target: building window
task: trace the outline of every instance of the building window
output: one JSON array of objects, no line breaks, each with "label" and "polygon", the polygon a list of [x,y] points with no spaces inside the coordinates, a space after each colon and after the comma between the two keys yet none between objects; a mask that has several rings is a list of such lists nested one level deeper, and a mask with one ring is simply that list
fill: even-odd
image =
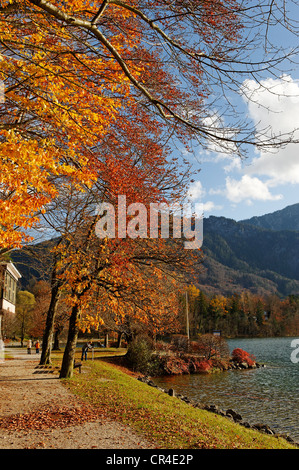
[{"label": "building window", "polygon": [[16,296],[17,282],[11,275],[7,270],[5,274],[3,297],[5,299],[9,302],[15,305],[16,303]]}]

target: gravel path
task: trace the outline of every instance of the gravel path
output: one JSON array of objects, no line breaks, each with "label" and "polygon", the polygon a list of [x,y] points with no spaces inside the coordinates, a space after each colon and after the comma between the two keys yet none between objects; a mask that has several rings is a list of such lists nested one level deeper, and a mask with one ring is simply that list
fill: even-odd
[{"label": "gravel path", "polygon": [[65,387],[59,382],[58,371],[51,369],[42,369],[38,367],[40,357],[34,353],[28,355],[26,349],[16,348],[6,348],[6,354],[12,359],[0,360],[0,449],[142,449],[157,448],[153,444],[146,441],[128,427],[108,420],[105,416],[100,416],[95,410],[83,403]]}]

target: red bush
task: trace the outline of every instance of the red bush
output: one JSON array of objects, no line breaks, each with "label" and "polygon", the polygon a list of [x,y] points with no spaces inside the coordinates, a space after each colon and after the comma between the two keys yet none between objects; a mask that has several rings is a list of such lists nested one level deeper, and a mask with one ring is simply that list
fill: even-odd
[{"label": "red bush", "polygon": [[201,372],[207,372],[212,368],[212,364],[213,365],[211,360],[203,359],[205,360],[200,361],[198,365],[198,371]]},{"label": "red bush", "polygon": [[155,345],[155,347],[156,351],[160,352],[160,351],[164,352],[165,351],[167,352],[171,350],[170,344],[167,343],[162,341],[157,341]]},{"label": "red bush", "polygon": [[204,349],[204,347],[197,341],[191,341],[190,344],[190,351],[193,353],[203,353]]},{"label": "red bush", "polygon": [[171,374],[169,375],[176,374],[188,374],[189,372],[189,368],[187,363],[182,359],[178,357],[174,356],[164,356],[166,357],[162,358],[164,370],[166,374]]},{"label": "red bush", "polygon": [[246,363],[250,366],[252,366],[255,362],[255,357],[247,352],[243,350],[240,348],[235,348],[232,353],[232,359],[234,362],[241,363]]}]

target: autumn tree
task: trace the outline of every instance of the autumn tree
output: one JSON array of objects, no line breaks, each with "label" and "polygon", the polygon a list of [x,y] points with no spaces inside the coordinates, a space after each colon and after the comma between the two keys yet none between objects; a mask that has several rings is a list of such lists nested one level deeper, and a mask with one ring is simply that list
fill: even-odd
[{"label": "autumn tree", "polygon": [[[90,196],[86,193],[78,191],[67,183],[60,182],[59,187],[59,196],[54,199],[47,207],[47,211],[42,215],[43,221],[43,226],[56,235],[53,241],[50,249],[51,253],[51,259],[49,263],[50,269],[50,296],[42,342],[42,351],[40,361],[42,365],[52,362],[50,358],[56,331],[56,335],[62,330],[62,326],[61,322],[65,320],[65,307],[59,307],[59,302],[63,293],[64,285],[67,280],[61,277],[65,267],[61,265],[61,259],[71,243],[71,241],[81,226],[94,210],[94,204],[89,208]],[[58,307],[63,311],[59,312]]]},{"label": "autumn tree", "polygon": [[264,307],[262,302],[260,299],[257,301],[256,310],[256,320],[257,324],[259,327],[263,324],[264,320]]},{"label": "autumn tree", "polygon": [[221,358],[229,358],[229,349],[228,345],[226,341],[223,337],[214,335],[209,333],[203,335],[199,338],[199,342],[200,350],[206,359],[209,360],[216,357]]},{"label": "autumn tree", "polygon": [[179,281],[183,282],[183,276],[190,265],[190,252],[184,249],[180,250],[175,242],[168,243],[163,240],[146,239],[142,240],[126,239],[99,240],[92,229],[77,238],[77,245],[72,245],[72,251],[68,250],[63,260],[67,267],[67,276],[70,293],[69,300],[71,312],[70,319],[69,334],[64,354],[61,372],[61,377],[71,376],[72,371],[75,348],[79,327],[90,326],[108,325],[114,322],[116,331],[124,326],[128,338],[134,332],[133,325],[138,323],[139,327],[146,328],[153,334],[169,330],[175,324],[177,308],[174,303],[178,302],[177,285]]},{"label": "autumn tree", "polygon": [[[151,201],[176,201],[182,192],[188,173],[179,171],[179,167],[171,161],[167,162],[167,155],[157,140],[160,132],[152,130],[152,122],[139,122],[129,123],[124,115],[121,126],[115,126],[114,133],[107,141],[103,141],[103,152],[110,151],[110,160],[106,163],[107,171],[99,173],[98,179],[91,188],[82,193],[62,180],[58,186],[59,194],[48,206],[42,217],[44,226],[57,234],[57,244],[53,252],[53,268],[51,278],[52,294],[43,341],[43,349],[41,357],[41,363],[47,363],[50,359],[54,323],[59,297],[64,285],[69,283],[66,274],[72,264],[77,262],[78,240],[84,235],[84,231],[89,232],[95,230],[95,209],[97,204],[103,201],[115,201],[118,194],[125,194],[128,203],[138,200],[147,203]],[[84,266],[84,261],[88,265],[94,254],[87,252],[84,246],[80,269]],[[126,134],[117,139],[117,133],[123,133],[125,128]]]},{"label": "autumn tree", "polygon": [[32,310],[32,316],[31,327],[29,331],[30,336],[37,339],[42,337],[45,325],[46,315],[48,310],[50,295],[50,287],[48,282],[44,281],[40,281],[34,284],[32,289],[32,293],[35,299],[35,304]]},{"label": "autumn tree", "polygon": [[224,321],[227,315],[227,300],[224,296],[220,295],[216,295],[214,296],[213,296],[209,303],[209,309],[208,307],[210,325],[210,329],[221,329]]},{"label": "autumn tree", "polygon": [[16,324],[17,332],[20,336],[21,340],[21,345],[22,347],[24,342],[25,336],[29,334],[30,329],[32,326],[32,317],[33,311],[35,304],[35,298],[33,294],[27,291],[20,291],[17,293],[16,312]]},{"label": "autumn tree", "polygon": [[[251,144],[273,146],[282,144],[281,136],[273,136],[268,140],[264,134],[256,141],[248,126],[235,125],[228,128],[221,127],[220,113],[212,115],[211,107],[205,108],[204,101],[212,90],[217,99],[228,104],[229,90],[239,91],[244,78],[253,77],[257,79],[265,73],[278,73],[280,64],[295,57],[297,50],[289,52],[281,50],[280,42],[276,46],[271,32],[274,26],[280,26],[297,34],[297,25],[285,7],[282,14],[280,7],[268,0],[259,3],[215,0],[199,1],[182,0],[174,3],[167,0],[156,2],[126,2],[119,0],[105,0],[98,4],[87,2],[83,5],[75,1],[65,4],[58,1],[32,0],[26,4],[31,4],[33,13],[39,12],[55,25],[63,24],[66,31],[72,31],[73,36],[79,41],[83,32],[92,51],[97,51],[99,59],[106,54],[117,69],[121,71],[123,78],[131,81],[133,98],[149,108],[164,120],[171,119],[171,129],[175,125],[198,133],[202,141],[226,144],[226,150],[232,151],[231,145],[235,143],[234,150],[238,151],[239,146]],[[125,48],[129,41],[130,49]]]},{"label": "autumn tree", "polygon": [[[154,244],[141,252],[140,247],[131,248],[131,259],[123,259],[123,266],[125,266],[125,274],[119,272],[111,265],[109,269],[114,279],[114,289],[107,289],[99,285],[97,290],[93,288],[93,301],[88,302],[90,308],[80,317],[80,327],[84,330],[92,328],[117,332],[119,337],[124,336],[126,341],[130,342],[138,335],[146,335],[155,340],[157,334],[165,334],[171,332],[176,332],[179,327],[178,315],[179,307],[179,298],[178,291],[182,286],[184,278],[183,273],[179,273],[179,265],[183,263],[176,244],[176,264],[170,255],[170,248],[165,247],[163,252]],[[124,255],[120,250],[119,259]]]},{"label": "autumn tree", "polygon": [[115,119],[120,103],[118,96],[126,96],[129,90],[129,84],[112,63],[107,73],[107,64],[93,55],[90,43],[84,46],[84,38],[80,32],[77,38],[58,21],[51,21],[37,10],[29,1],[12,3],[0,2],[3,16],[1,37],[2,45],[1,78],[5,84],[5,101],[1,106],[1,156],[1,228],[2,250],[7,250],[19,246],[29,238],[26,233],[38,220],[38,214],[57,194],[56,179],[63,178],[76,185],[78,190],[90,185],[99,171],[95,164],[98,159],[93,155],[102,136],[109,127],[110,122]]}]

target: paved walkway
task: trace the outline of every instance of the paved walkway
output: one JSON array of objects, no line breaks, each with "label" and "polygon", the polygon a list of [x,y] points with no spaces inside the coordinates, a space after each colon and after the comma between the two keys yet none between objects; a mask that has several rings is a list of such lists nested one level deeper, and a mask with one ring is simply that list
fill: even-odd
[{"label": "paved walkway", "polygon": [[92,408],[81,402],[79,398],[72,394],[59,380],[58,371],[54,369],[50,370],[39,368],[39,356],[33,350],[31,355],[27,354],[26,348],[5,348],[5,361],[0,358],[0,449],[44,448],[51,449],[127,449],[156,448],[151,443],[147,442],[128,427],[108,420],[103,416],[99,416]]}]

